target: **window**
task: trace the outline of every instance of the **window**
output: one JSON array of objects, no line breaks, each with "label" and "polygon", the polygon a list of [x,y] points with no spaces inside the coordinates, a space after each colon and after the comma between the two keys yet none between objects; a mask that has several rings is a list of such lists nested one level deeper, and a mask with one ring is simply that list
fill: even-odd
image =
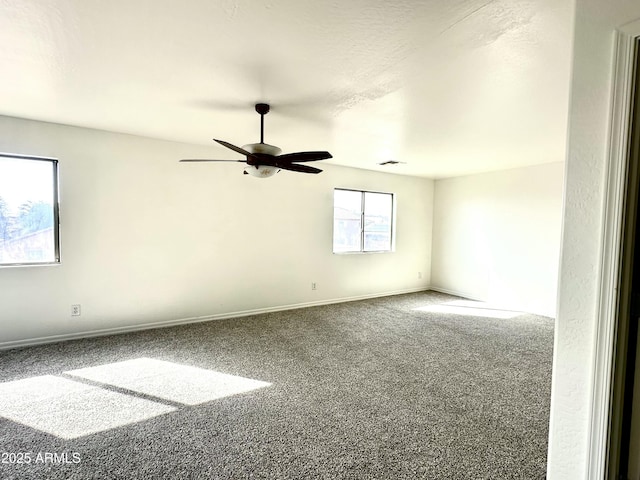
[{"label": "window", "polygon": [[16,155],[0,154],[0,266],[59,263],[60,259],[59,251],[57,170],[58,162],[54,159]]},{"label": "window", "polygon": [[341,189],[334,189],[334,198],[333,253],[359,252],[383,252],[392,250],[393,194]]}]

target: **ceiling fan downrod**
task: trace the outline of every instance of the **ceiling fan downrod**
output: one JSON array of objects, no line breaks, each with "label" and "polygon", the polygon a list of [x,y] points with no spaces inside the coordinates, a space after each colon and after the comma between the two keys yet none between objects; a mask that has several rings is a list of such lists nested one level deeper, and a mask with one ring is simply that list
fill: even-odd
[{"label": "ceiling fan downrod", "polygon": [[270,105],[268,104],[262,103],[258,103],[255,105],[255,109],[258,114],[260,114],[261,121],[260,128],[260,143],[264,143],[264,115],[266,115],[270,110]]}]

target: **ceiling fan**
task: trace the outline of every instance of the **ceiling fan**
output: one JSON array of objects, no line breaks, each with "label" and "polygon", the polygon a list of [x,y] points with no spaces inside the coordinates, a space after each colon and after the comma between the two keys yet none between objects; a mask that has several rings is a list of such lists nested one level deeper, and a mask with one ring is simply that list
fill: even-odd
[{"label": "ceiling fan", "polygon": [[244,170],[244,174],[249,174],[261,178],[270,177],[282,169],[298,172],[318,174],[323,170],[311,166],[298,164],[302,162],[306,162],[322,160],[332,158],[331,154],[326,151],[311,151],[281,154],[281,149],[275,146],[264,143],[264,116],[270,111],[270,104],[257,103],[254,108],[261,118],[260,142],[246,145],[239,147],[223,140],[213,139],[218,143],[247,157],[243,160],[188,159],[181,159],[180,162],[242,162],[248,165]]}]

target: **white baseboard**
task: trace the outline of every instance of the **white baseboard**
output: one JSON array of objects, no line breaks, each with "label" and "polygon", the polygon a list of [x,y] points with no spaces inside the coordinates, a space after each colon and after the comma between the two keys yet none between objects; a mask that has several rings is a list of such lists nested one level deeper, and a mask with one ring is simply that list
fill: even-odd
[{"label": "white baseboard", "polygon": [[479,298],[471,296],[463,292],[443,288],[434,286],[430,286],[429,289],[430,290],[437,292],[451,295],[461,297],[465,299],[476,301],[484,301],[484,299]]},{"label": "white baseboard", "polygon": [[265,313],[290,310],[302,308],[355,301],[425,291],[430,289],[423,287],[413,288],[387,292],[340,298],[262,308],[216,314],[204,316],[186,318],[118,327],[85,331],[76,333],[56,335],[4,342],[0,342],[0,350],[6,350],[16,348],[32,346],[78,339],[88,338],[141,331],[145,330],[218,320],[243,317]]}]

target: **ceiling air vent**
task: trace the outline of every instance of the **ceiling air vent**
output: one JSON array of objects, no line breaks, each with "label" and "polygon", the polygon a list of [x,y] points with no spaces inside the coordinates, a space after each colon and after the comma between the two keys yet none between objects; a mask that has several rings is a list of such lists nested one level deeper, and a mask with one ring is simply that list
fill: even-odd
[{"label": "ceiling air vent", "polygon": [[383,166],[386,165],[404,164],[407,162],[403,162],[393,160],[389,160],[382,162],[379,163],[377,164]]}]

